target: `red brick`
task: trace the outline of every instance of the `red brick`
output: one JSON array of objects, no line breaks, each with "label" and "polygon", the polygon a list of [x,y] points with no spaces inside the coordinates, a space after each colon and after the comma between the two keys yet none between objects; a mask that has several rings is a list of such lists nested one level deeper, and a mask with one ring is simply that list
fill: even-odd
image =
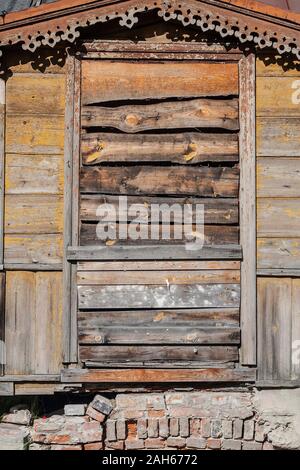
[{"label": "red brick", "polygon": [[147,419],[143,418],[137,421],[137,434],[138,438],[144,439],[147,438],[148,435],[147,430]]},{"label": "red brick", "polygon": [[134,450],[143,449],[144,447],[144,440],[140,439],[130,439],[125,441],[125,446],[127,450]]},{"label": "red brick", "polygon": [[177,437],[179,434],[179,420],[176,418],[170,418],[170,435],[173,437]]},{"label": "red brick", "polygon": [[148,434],[149,438],[157,438],[158,436],[158,419],[152,418],[150,419],[148,419]]},{"label": "red brick", "polygon": [[56,451],[71,451],[75,450],[80,451],[82,450],[82,446],[80,445],[52,445],[51,448],[51,450]]},{"label": "red brick", "polygon": [[201,419],[199,418],[192,418],[190,421],[190,429],[191,435],[200,435],[201,433]]},{"label": "red brick", "polygon": [[192,436],[188,438],[187,438],[186,442],[187,448],[198,449],[205,449],[206,447],[206,440],[203,438]]},{"label": "red brick", "polygon": [[145,448],[148,449],[157,449],[164,448],[165,446],[165,442],[163,439],[159,438],[149,438],[145,440]]},{"label": "red brick", "polygon": [[137,434],[137,422],[128,422],[127,425],[128,438],[136,438]]},{"label": "red brick", "polygon": [[159,410],[149,409],[147,412],[149,418],[161,418],[165,416],[165,410]]},{"label": "red brick", "polygon": [[208,448],[211,449],[220,449],[221,447],[221,440],[219,439],[209,438],[207,441]]},{"label": "red brick", "polygon": [[93,443],[85,444],[84,446],[84,450],[89,451],[98,451],[103,449],[103,443],[101,442],[97,442],[99,443]]},{"label": "red brick", "polygon": [[162,418],[160,419],[159,420],[159,436],[165,438],[169,436],[169,419],[167,418]]},{"label": "red brick", "polygon": [[172,447],[178,448],[182,448],[186,446],[186,439],[179,437],[169,437],[166,441],[167,446]]},{"label": "red brick", "polygon": [[86,412],[87,415],[91,418],[101,423],[102,423],[105,421],[106,417],[106,415],[96,410],[90,406],[89,406]]},{"label": "red brick", "polygon": [[202,437],[207,438],[209,438],[211,435],[211,424],[210,419],[206,418],[203,418],[201,421],[201,433]]},{"label": "red brick", "polygon": [[105,444],[105,449],[110,450],[124,450],[124,441],[110,442],[106,441]]}]

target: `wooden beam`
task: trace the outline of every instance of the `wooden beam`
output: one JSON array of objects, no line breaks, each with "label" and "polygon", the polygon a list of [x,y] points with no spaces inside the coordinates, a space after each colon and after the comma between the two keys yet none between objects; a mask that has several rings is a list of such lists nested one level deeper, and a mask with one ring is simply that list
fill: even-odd
[{"label": "wooden beam", "polygon": [[5,274],[4,272],[0,272],[0,378],[4,375],[5,371],[6,354],[5,345]]},{"label": "wooden beam", "polygon": [[6,82],[0,78],[0,264],[3,265],[4,261],[4,187],[5,155],[5,129],[6,107]]},{"label": "wooden beam", "polygon": [[14,394],[14,384],[11,382],[0,382],[0,396],[13,396]]},{"label": "wooden beam", "polygon": [[257,272],[257,276],[276,277],[296,277],[300,278],[300,269],[258,269]]},{"label": "wooden beam", "polygon": [[66,369],[62,371],[61,376],[63,382],[86,383],[171,383],[220,382],[254,382],[256,378],[256,369],[245,369],[206,368],[208,369],[190,369],[186,370],[182,369],[150,369],[99,369],[95,370],[79,369]]},{"label": "wooden beam", "polygon": [[185,245],[164,246],[160,245],[146,246],[135,246],[137,247],[123,246],[101,247],[96,246],[86,247],[69,247],[67,251],[67,257],[70,262],[83,261],[110,261],[114,260],[118,261],[125,260],[186,260],[190,259],[197,260],[242,260],[242,250],[239,245],[205,246],[201,249],[197,250],[187,250]]},{"label": "wooden beam", "polygon": [[248,57],[244,57],[240,62],[240,158],[241,164],[240,187],[240,242],[243,248],[243,261],[241,267],[241,329],[242,333],[241,346],[241,364],[246,365],[256,365],[256,195],[256,177],[255,118],[255,67],[256,59],[254,54],[250,54]]},{"label": "wooden beam", "polygon": [[37,375],[7,375],[4,377],[0,377],[0,383],[3,382],[56,382],[60,382],[60,375],[46,374],[43,375],[39,374]]}]

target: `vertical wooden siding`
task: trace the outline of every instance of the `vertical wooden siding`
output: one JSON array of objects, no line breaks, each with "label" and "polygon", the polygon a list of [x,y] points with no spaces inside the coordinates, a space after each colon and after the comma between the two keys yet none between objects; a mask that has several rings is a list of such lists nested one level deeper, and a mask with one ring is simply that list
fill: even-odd
[{"label": "vertical wooden siding", "polygon": [[276,277],[258,277],[258,379],[260,384],[278,386],[300,380],[300,365],[297,361],[300,338],[300,278],[300,243],[300,90],[300,72],[292,69],[285,71],[278,65],[265,66],[263,61],[258,60],[257,65],[257,227],[258,273]]},{"label": "vertical wooden siding", "polygon": [[61,271],[63,240],[64,132],[65,90],[65,70],[56,66],[48,68],[44,74],[35,71],[29,63],[13,67],[13,73],[7,82],[7,92],[5,178],[4,260],[6,271],[5,330],[6,352],[5,375],[52,374],[59,373],[62,366],[62,275]]}]

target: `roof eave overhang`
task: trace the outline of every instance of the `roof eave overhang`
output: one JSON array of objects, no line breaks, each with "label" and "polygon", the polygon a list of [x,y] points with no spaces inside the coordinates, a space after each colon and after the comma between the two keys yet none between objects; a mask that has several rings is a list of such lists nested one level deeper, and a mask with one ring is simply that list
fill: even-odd
[{"label": "roof eave overhang", "polygon": [[258,48],[272,48],[280,54],[292,54],[295,58],[300,59],[300,15],[291,13],[272,7],[264,7],[253,0],[240,1],[242,0],[186,0],[182,2],[177,0],[92,0],[83,2],[82,0],[62,0],[50,4],[6,15],[0,22],[0,48],[19,43],[26,50],[34,51],[41,46],[48,46],[55,47],[58,43],[63,41],[73,43],[80,35],[80,30],[91,25],[107,23],[118,18],[120,27],[132,28],[139,21],[141,13],[154,12],[164,21],[177,20],[184,26],[199,27],[203,32],[214,31],[224,38],[233,38],[242,43],[251,43]]}]

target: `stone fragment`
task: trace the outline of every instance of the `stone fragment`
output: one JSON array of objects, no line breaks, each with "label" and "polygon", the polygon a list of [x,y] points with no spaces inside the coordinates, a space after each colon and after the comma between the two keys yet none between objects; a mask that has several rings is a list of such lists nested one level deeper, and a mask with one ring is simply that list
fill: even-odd
[{"label": "stone fragment", "polygon": [[104,397],[100,395],[96,395],[93,400],[90,404],[91,407],[107,416],[109,415],[113,408],[111,401],[105,397]]},{"label": "stone fragment", "polygon": [[16,410],[7,414],[3,416],[1,421],[4,423],[8,423],[27,426],[30,426],[32,420],[32,416],[29,410],[27,409],[22,409],[20,410]]},{"label": "stone fragment", "polygon": [[0,450],[23,450],[27,449],[29,442],[29,430],[22,425],[17,425],[6,423],[0,423]]}]

